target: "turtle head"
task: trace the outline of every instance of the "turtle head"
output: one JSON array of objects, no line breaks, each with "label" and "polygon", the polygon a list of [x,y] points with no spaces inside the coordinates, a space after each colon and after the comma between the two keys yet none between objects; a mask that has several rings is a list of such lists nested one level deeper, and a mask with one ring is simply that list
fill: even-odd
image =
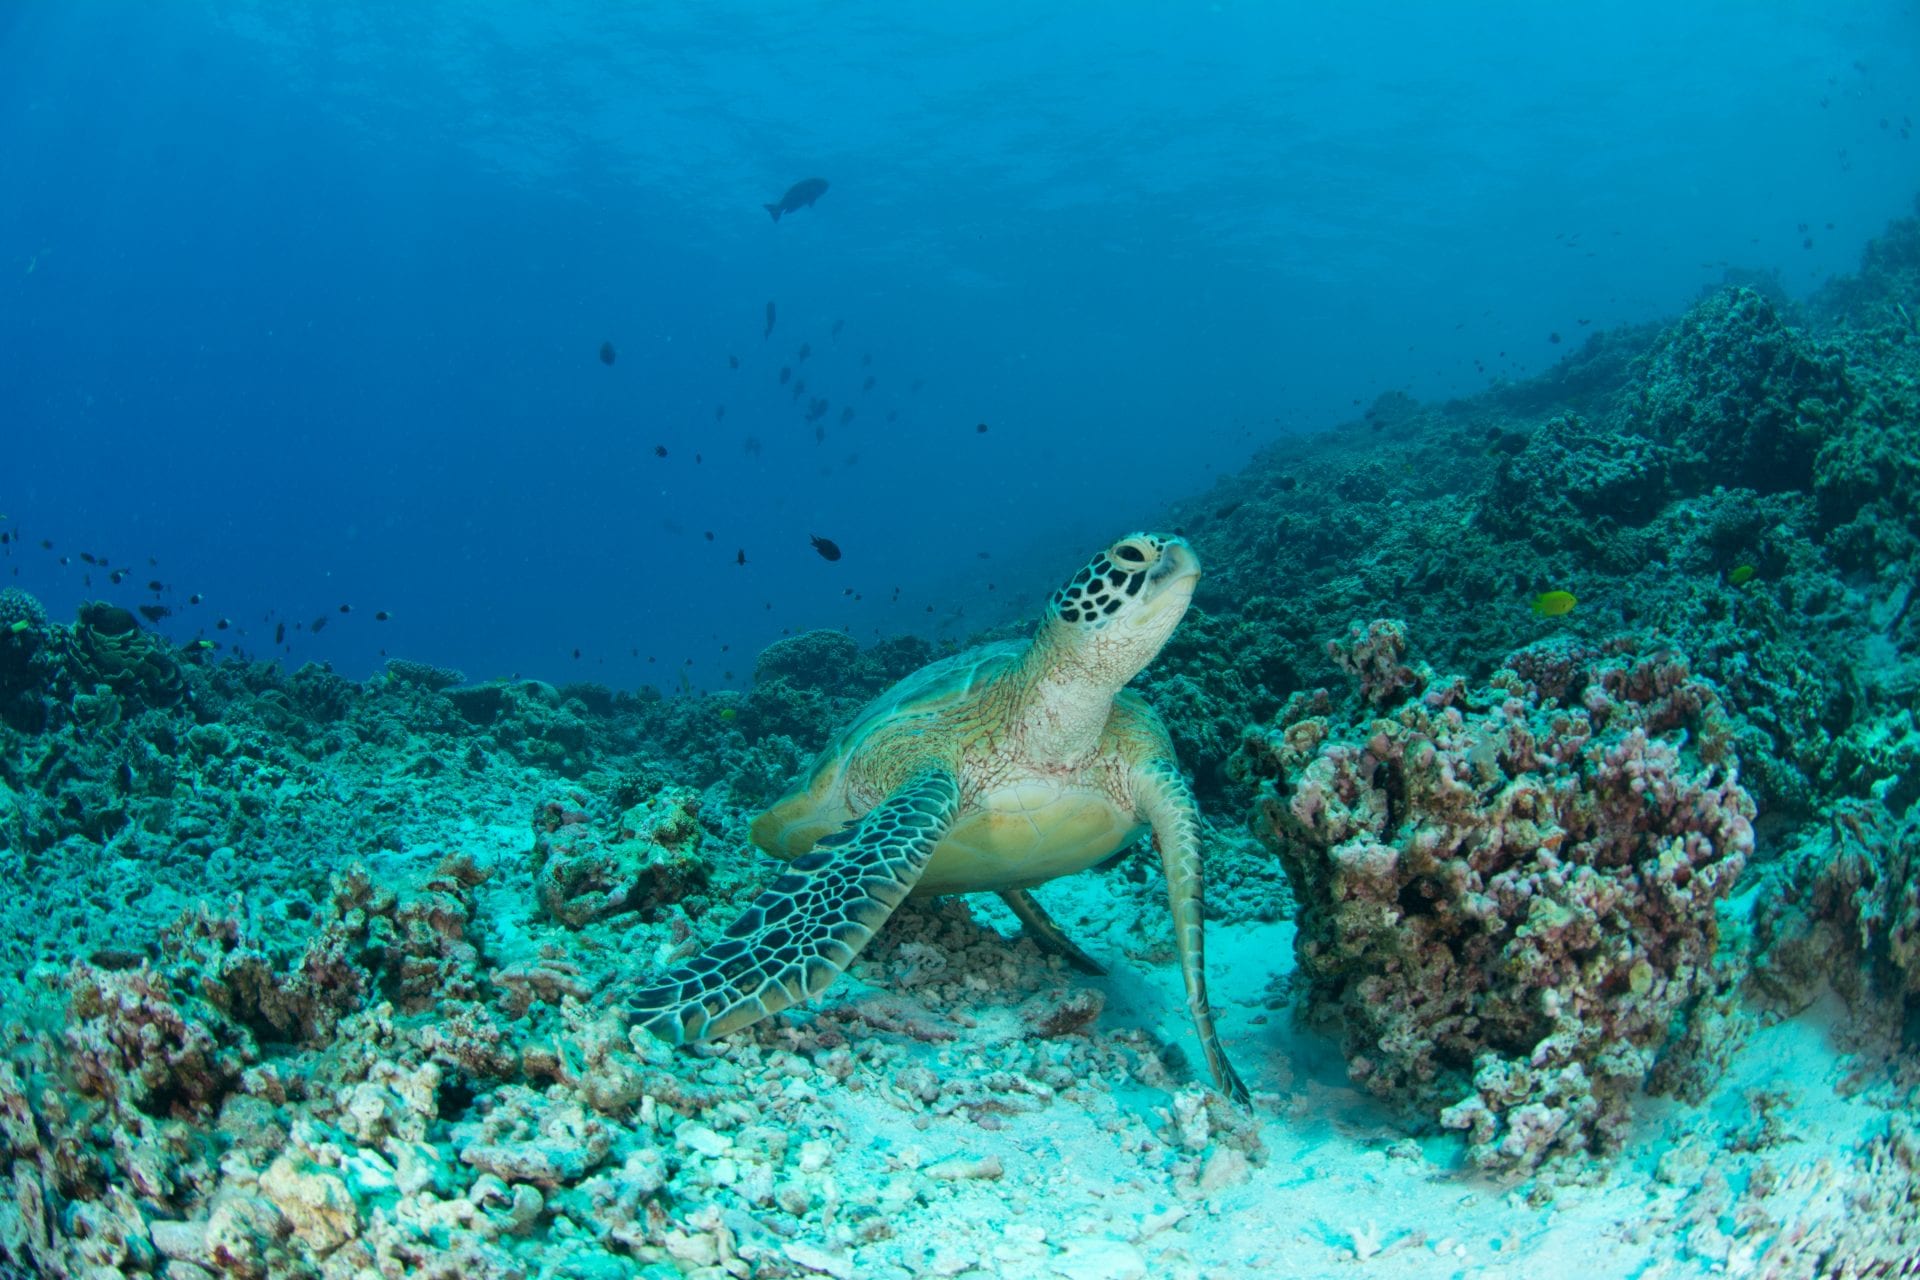
[{"label": "turtle head", "polygon": [[1135,532],[1102,550],[1051,596],[1040,632],[1046,643],[1071,656],[1074,663],[1119,688],[1145,667],[1157,654],[1186,611],[1200,576],[1199,560],[1183,538],[1167,535]]}]

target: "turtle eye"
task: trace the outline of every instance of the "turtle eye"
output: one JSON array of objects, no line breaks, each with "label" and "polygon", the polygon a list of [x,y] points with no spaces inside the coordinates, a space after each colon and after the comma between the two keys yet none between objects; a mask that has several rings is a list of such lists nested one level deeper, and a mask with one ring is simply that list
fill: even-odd
[{"label": "turtle eye", "polygon": [[1113,559],[1123,564],[1133,566],[1141,566],[1150,562],[1154,557],[1152,546],[1143,539],[1129,538],[1116,545],[1110,554]]}]

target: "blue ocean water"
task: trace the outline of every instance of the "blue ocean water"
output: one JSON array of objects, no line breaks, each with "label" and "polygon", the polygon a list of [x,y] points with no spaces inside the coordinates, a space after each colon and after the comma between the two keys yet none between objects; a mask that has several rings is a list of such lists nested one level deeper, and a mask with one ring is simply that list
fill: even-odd
[{"label": "blue ocean water", "polygon": [[[1540,371],[1596,330],[1671,315],[1732,268],[1774,273],[1796,294],[1855,264],[1862,244],[1912,200],[1920,25],[1911,2],[1824,3],[1016,5],[213,2],[142,6],[81,0],[9,0],[0,11],[0,527],[16,531],[3,572],[63,618],[86,597],[171,607],[160,629],[365,675],[392,653],[491,674],[713,687],[745,682],[754,652],[789,628],[955,635],[1030,612],[1035,584],[1280,438],[1340,421],[1391,388],[1431,401]],[[761,206],[813,175],[832,184],[816,205],[772,221]],[[834,563],[815,554],[813,534],[845,549]]]}]

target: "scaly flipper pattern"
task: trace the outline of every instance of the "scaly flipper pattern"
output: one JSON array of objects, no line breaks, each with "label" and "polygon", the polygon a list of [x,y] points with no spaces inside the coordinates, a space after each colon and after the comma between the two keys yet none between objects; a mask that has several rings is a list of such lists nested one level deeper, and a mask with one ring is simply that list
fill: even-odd
[{"label": "scaly flipper pattern", "polygon": [[1202,902],[1203,878],[1198,826],[1198,808],[1189,787],[1174,762],[1165,758],[1148,761],[1134,771],[1134,788],[1140,810],[1150,823],[1166,876],[1177,956],[1182,972],[1190,1015],[1217,1087],[1236,1102],[1250,1104],[1249,1092],[1225,1055],[1214,1025],[1206,986]]},{"label": "scaly flipper pattern", "polygon": [[946,769],[934,769],[914,776],[861,818],[846,838],[798,857],[716,941],[690,960],[667,971],[658,984],[638,992],[627,1006],[636,1023],[675,1046],[719,1036],[748,1026],[825,990],[851,962],[914,887],[936,845],[950,828],[960,808],[959,784]]}]

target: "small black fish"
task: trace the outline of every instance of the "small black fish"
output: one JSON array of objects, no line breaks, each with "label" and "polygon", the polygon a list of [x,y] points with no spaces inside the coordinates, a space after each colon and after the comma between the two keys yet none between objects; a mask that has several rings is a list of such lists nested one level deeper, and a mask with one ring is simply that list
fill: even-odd
[{"label": "small black fish", "polygon": [[714,531],[708,530],[704,532],[704,539],[709,542],[715,541]]},{"label": "small black fish", "polygon": [[157,594],[164,590],[164,584],[157,580],[150,580],[147,585],[147,589]]},{"label": "small black fish", "polygon": [[1548,340],[1550,344],[1559,344],[1562,340],[1561,335],[1556,331],[1549,333]]},{"label": "small black fish", "polygon": [[740,366],[739,358],[735,355],[729,355],[729,368],[737,370]]},{"label": "small black fish", "polygon": [[777,203],[762,205],[777,224],[783,214],[794,212],[802,208],[810,208],[828,188],[829,184],[824,178],[806,178],[792,185]]},{"label": "small black fish", "polygon": [[155,604],[143,604],[138,607],[138,612],[151,623],[157,623],[161,620],[171,615],[171,609],[163,605]]},{"label": "small black fish", "polygon": [[865,378],[862,389],[863,391],[870,392],[876,384],[876,378],[870,375]]},{"label": "small black fish", "polygon": [[309,631],[316,635],[326,627],[328,620],[325,616],[320,616],[313,620],[309,625]]},{"label": "small black fish", "polygon": [[390,612],[385,610],[380,610],[374,614],[376,621],[383,622],[390,620],[391,616]]},{"label": "small black fish", "polygon": [[276,627],[274,639],[275,644],[280,644],[284,643],[286,632],[286,624],[283,620]]},{"label": "small black fish", "polygon": [[572,651],[572,656],[575,661],[581,658],[581,650],[575,647]]},{"label": "small black fish", "polygon": [[814,548],[823,559],[830,561],[839,561],[842,557],[841,549],[831,540],[814,535],[810,535],[810,541]]},{"label": "small black fish", "polygon": [[862,367],[870,367],[872,363],[872,357],[870,353],[864,353],[862,359]]},{"label": "small black fish", "polygon": [[747,558],[743,549],[739,549],[736,554],[736,565],[744,567],[747,563]]},{"label": "small black fish", "polygon": [[791,369],[787,366],[783,366],[779,371],[778,378],[779,382],[783,385],[787,383],[791,376]]},{"label": "small black fish", "polygon": [[342,614],[348,614],[352,612],[352,606],[347,603],[342,603],[339,607],[338,611]]},{"label": "small black fish", "polygon": [[203,597],[200,593],[195,593],[189,596],[188,604],[193,605],[197,605],[202,603]]},{"label": "small black fish", "polygon": [[723,420],[726,414],[726,407],[723,403],[716,406],[714,417],[716,421]]},{"label": "small black fish", "polygon": [[981,434],[988,433],[989,429],[988,424],[984,422],[976,423],[976,433]]},{"label": "small black fish", "polygon": [[763,340],[769,337],[775,326],[776,314],[776,306],[774,301],[770,300],[766,303],[765,312],[765,329],[763,333]]},{"label": "small black fish", "polygon": [[801,361],[806,360],[810,354],[811,350],[809,343],[803,343],[799,348],[796,354],[796,360]]},{"label": "small black fish", "polygon": [[852,421],[856,414],[855,410],[851,405],[843,408],[840,418],[840,422],[843,426]]},{"label": "small black fish", "polygon": [[1298,482],[1296,478],[1292,476],[1283,476],[1278,482],[1278,488],[1283,491],[1290,491],[1296,488]]},{"label": "small black fish", "polygon": [[49,539],[43,539],[40,544],[43,550],[52,550],[54,543]]},{"label": "small black fish", "polygon": [[599,358],[604,365],[611,366],[616,362],[616,350],[610,342],[604,342],[599,349]]},{"label": "small black fish", "polygon": [[668,455],[668,448],[663,444],[657,444],[654,448],[654,453],[656,457],[665,459]]},{"label": "small black fish", "polygon": [[816,426],[815,431],[815,436],[816,444],[823,444],[826,436],[826,434],[824,426]]},{"label": "small black fish", "polygon": [[95,565],[100,563],[92,553],[82,552],[79,557],[83,562],[89,565]]},{"label": "small black fish", "polygon": [[222,618],[216,621],[216,630],[227,630],[231,625],[230,620],[226,618]]}]

